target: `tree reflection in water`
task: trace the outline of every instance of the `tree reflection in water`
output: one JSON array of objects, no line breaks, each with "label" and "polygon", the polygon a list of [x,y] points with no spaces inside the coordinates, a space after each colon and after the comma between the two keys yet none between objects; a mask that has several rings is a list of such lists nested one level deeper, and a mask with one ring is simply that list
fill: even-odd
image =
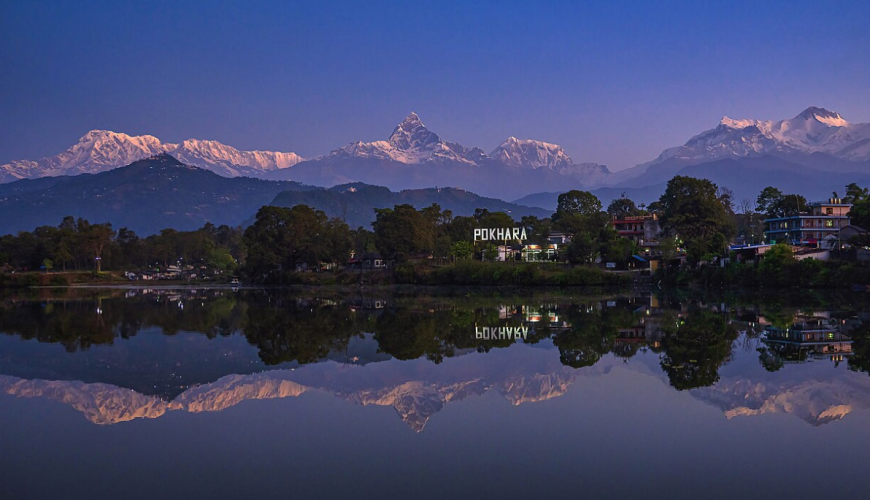
[{"label": "tree reflection in water", "polygon": [[[519,343],[550,343],[558,349],[560,363],[576,369],[593,366],[610,354],[627,362],[642,351],[658,354],[660,368],[675,389],[684,390],[714,385],[719,379],[719,370],[730,361],[740,335],[757,346],[760,364],[770,371],[817,356],[841,356],[852,370],[870,372],[870,330],[859,309],[822,314],[817,311],[826,304],[786,307],[779,301],[754,300],[709,301],[653,295],[576,299],[558,295],[537,297],[495,297],[486,294],[463,296],[338,296],[329,298],[260,291],[235,293],[228,290],[208,289],[200,290],[78,290],[4,295],[0,301],[0,322],[3,334],[61,345],[70,353],[131,338],[144,329],[157,328],[166,336],[191,331],[209,338],[243,335],[265,365],[314,363],[347,352],[354,339],[374,339],[377,354],[401,360],[424,358],[436,364],[468,352],[486,352]],[[810,349],[805,337],[810,328],[807,317],[826,317],[824,337]],[[364,363],[371,360],[348,354],[350,362]]]}]

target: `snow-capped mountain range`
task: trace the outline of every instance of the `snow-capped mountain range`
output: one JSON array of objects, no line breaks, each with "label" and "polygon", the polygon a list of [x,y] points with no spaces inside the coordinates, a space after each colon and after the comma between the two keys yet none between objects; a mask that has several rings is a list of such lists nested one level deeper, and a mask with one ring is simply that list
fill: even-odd
[{"label": "snow-capped mountain range", "polygon": [[257,177],[259,173],[271,170],[288,168],[302,161],[301,157],[293,153],[262,151],[242,151],[215,141],[188,139],[179,144],[161,142],[158,138],[150,135],[135,136],[104,130],[91,130],[74,145],[60,154],[36,161],[26,160],[16,161],[0,166],[0,182],[10,182],[19,179],[97,173],[128,165],[136,161],[162,153],[169,153],[184,163],[206,169],[227,177],[244,175]]},{"label": "snow-capped mountain range", "polygon": [[[216,141],[191,139],[178,144],[161,142],[158,138],[149,135],[135,136],[103,130],[92,130],[66,151],[55,156],[36,161],[20,160],[0,166],[0,182],[10,182],[18,179],[100,172],[127,165],[135,161],[161,153],[170,153],[183,163],[206,169],[227,177],[245,176],[264,177],[271,172],[287,170],[287,174],[279,175],[280,179],[293,179],[292,167],[307,160],[293,152],[242,151]],[[545,170],[573,177],[582,184],[585,178],[599,180],[609,173],[604,165],[590,164],[575,164],[560,146],[539,141],[521,140],[511,137],[498,147],[488,157],[482,149],[445,141],[425,126],[417,114],[413,112],[397,125],[387,141],[355,142],[312,160],[316,161],[352,160],[379,160],[408,165],[426,164],[477,167],[494,163],[519,169]],[[433,178],[433,185],[439,183]]]},{"label": "snow-capped mountain range", "polygon": [[[248,176],[276,180],[293,180],[314,185],[329,186],[351,182],[362,182],[397,189],[412,189],[446,185],[457,186],[488,196],[512,200],[532,193],[613,187],[598,194],[606,204],[618,190],[658,187],[676,174],[704,177],[736,190],[743,188],[749,194],[763,187],[755,184],[768,181],[774,171],[795,173],[797,186],[819,186],[819,192],[842,188],[840,179],[826,179],[828,173],[870,175],[870,124],[852,124],[835,112],[812,106],[791,119],[772,121],[723,117],[717,126],[690,138],[684,145],[664,150],[656,159],[612,174],[606,166],[594,163],[575,163],[561,146],[547,142],[509,137],[487,155],[482,149],[445,141],[426,126],[415,112],[398,124],[386,140],[352,143],[315,158],[305,159],[292,152],[243,151],[215,141],[190,139],[179,143],[165,143],[150,135],[136,136],[100,130],[90,131],[67,151],[38,161],[22,160],[0,165],[0,183],[27,178],[94,173],[116,168],[159,153],[170,153],[184,163],[206,169],[226,177]],[[745,172],[765,171],[768,178],[748,176]]]},{"label": "snow-capped mountain range", "polygon": [[586,185],[598,184],[609,172],[606,166],[593,163],[575,164],[561,146],[541,141],[518,139],[512,136],[507,139],[487,156],[482,149],[445,141],[425,126],[417,114],[413,112],[397,126],[387,141],[354,142],[315,160],[345,159],[351,158],[388,160],[406,164],[446,163],[463,164],[469,166],[481,166],[492,161],[518,169],[545,170],[573,177]]},{"label": "snow-capped mountain range", "polygon": [[544,142],[529,140],[521,140],[511,136],[490,153],[490,157],[506,164],[522,168],[546,168],[557,170],[573,166],[573,161],[565,152],[561,146]]},{"label": "snow-capped mountain range", "polygon": [[770,155],[791,158],[819,153],[842,161],[861,162],[870,160],[870,123],[853,124],[844,119],[839,113],[816,107],[810,107],[793,118],[775,121],[751,119],[734,119],[724,116],[715,128],[703,132],[689,139],[684,145],[664,150],[656,159],[620,173],[616,178],[623,180],[638,176],[656,165],[668,163],[686,165],[692,165],[725,159],[735,159],[757,156]]}]

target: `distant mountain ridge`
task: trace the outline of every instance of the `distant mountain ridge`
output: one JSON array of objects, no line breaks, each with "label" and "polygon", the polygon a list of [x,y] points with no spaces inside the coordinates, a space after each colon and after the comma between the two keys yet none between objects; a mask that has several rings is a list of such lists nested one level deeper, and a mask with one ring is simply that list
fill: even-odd
[{"label": "distant mountain ridge", "polygon": [[278,182],[247,178],[226,178],[197,167],[185,165],[165,152],[133,163],[127,166],[99,173],[26,180],[0,185],[0,234],[28,231],[43,225],[57,226],[65,215],[85,218],[93,222],[111,222],[115,228],[127,227],[142,235],[153,234],[165,228],[192,230],[201,227],[207,222],[237,226],[262,206],[267,204],[280,192],[297,189],[315,189],[293,182]]},{"label": "distant mountain ridge", "polygon": [[[242,151],[218,142],[190,139],[178,144],[164,143],[152,136],[135,136],[100,130],[89,131],[78,143],[59,155],[37,161],[22,160],[0,165],[0,183],[27,178],[104,172],[159,153],[170,153],[186,164],[201,167],[228,178],[244,176],[274,180],[289,180],[325,187],[357,182],[388,187],[393,190],[429,188],[435,186],[456,186],[490,198],[515,199],[541,192],[564,192],[572,189],[650,191],[677,174],[701,175],[742,194],[761,190],[761,176],[742,168],[751,166],[765,172],[776,171],[801,179],[797,184],[810,186],[815,192],[842,189],[841,175],[831,179],[830,174],[853,174],[857,183],[870,169],[870,123],[850,123],[837,112],[811,106],[792,118],[781,120],[733,119],[724,116],[715,127],[692,137],[683,145],[666,149],[656,159],[625,170],[610,172],[606,166],[594,163],[575,163],[561,146],[547,142],[509,137],[487,155],[482,149],[446,141],[425,126],[417,114],[413,112],[395,127],[387,140],[352,143],[310,160],[296,154],[268,151]],[[739,185],[722,183],[734,179],[731,168],[739,165],[747,175],[738,179]],[[701,170],[689,168],[701,165],[709,165]]]},{"label": "distant mountain ridge", "polygon": [[[799,193],[811,200],[827,199],[833,191],[843,192],[847,184],[854,182],[863,186],[870,186],[870,162],[852,162],[853,167],[862,171],[838,171],[835,164],[828,164],[828,171],[777,156],[765,155],[739,158],[729,158],[681,167],[670,171],[665,175],[644,175],[642,182],[602,187],[591,190],[606,206],[611,201],[624,195],[637,203],[650,203],[659,199],[666,187],[667,182],[676,174],[711,180],[719,186],[731,189],[736,203],[746,200],[754,201],[764,187],[774,186],[788,193]],[[560,191],[534,193],[514,200],[518,204],[555,210]]]},{"label": "distant mountain ridge", "polygon": [[565,185],[589,187],[601,183],[610,173],[606,166],[590,163],[575,164],[560,146],[540,141],[508,139],[488,155],[481,149],[444,140],[426,127],[416,113],[412,113],[396,126],[387,140],[370,142],[355,142],[308,161],[297,154],[269,151],[242,151],[216,141],[190,139],[178,144],[164,143],[151,135],[135,136],[103,130],[92,130],[66,151],[55,156],[36,161],[22,160],[0,165],[0,183],[54,176],[104,172],[161,153],[169,153],[184,163],[211,171],[225,177],[243,176],[275,180],[293,180],[326,187],[351,182],[385,185],[393,189],[423,188],[448,184],[495,197],[515,197],[527,193],[530,186],[539,186],[543,189]]},{"label": "distant mountain ridge", "polygon": [[517,220],[523,216],[530,215],[544,218],[552,215],[552,211],[534,207],[524,206],[491,198],[485,198],[459,188],[433,188],[405,190],[394,192],[385,187],[375,186],[358,183],[353,183],[333,187],[328,189],[299,190],[287,191],[278,194],[270,205],[290,207],[300,204],[311,206],[323,211],[329,216],[345,220],[352,228],[361,227],[369,227],[375,218],[374,208],[389,208],[401,204],[409,204],[420,210],[436,202],[443,210],[451,210],[455,216],[470,216],[479,208],[508,213]]},{"label": "distant mountain ridge", "polygon": [[289,169],[269,172],[266,177],[272,179],[290,179],[312,185],[331,186],[356,182],[386,186],[392,189],[416,189],[447,185],[460,187],[484,196],[505,199],[521,196],[533,189],[557,189],[565,186],[578,187],[590,187],[601,183],[610,173],[606,166],[595,164],[575,164],[560,146],[539,141],[521,140],[510,137],[487,156],[481,148],[470,148],[444,140],[426,127],[416,113],[412,113],[398,124],[387,141],[355,142],[322,156],[298,164]]},{"label": "distant mountain ridge", "polygon": [[74,145],[60,154],[36,161],[24,160],[16,161],[0,166],[0,183],[10,182],[21,179],[33,179],[43,177],[97,173],[128,165],[136,161],[162,153],[169,153],[187,164],[209,170],[226,177],[244,176],[261,177],[265,171],[287,168],[304,160],[296,154],[267,151],[242,151],[215,141],[188,139],[179,144],[164,143],[152,135],[135,136],[104,130],[91,130]]},{"label": "distant mountain ridge", "polygon": [[854,124],[847,121],[838,113],[816,107],[809,107],[793,118],[776,121],[765,121],[753,119],[733,119],[724,116],[715,128],[703,132],[689,139],[684,145],[664,150],[656,159],[619,172],[610,179],[610,184],[629,187],[654,184],[665,180],[684,167],[726,159],[736,159],[754,157],[780,157],[802,165],[810,157],[816,157],[814,168],[828,171],[827,165],[834,165],[837,171],[865,172],[866,162],[870,161],[870,123]]},{"label": "distant mountain ridge", "polygon": [[93,222],[111,222],[115,228],[126,227],[142,235],[153,234],[163,229],[190,230],[200,228],[207,222],[236,226],[251,222],[258,209],[265,205],[292,206],[298,204],[307,204],[332,216],[346,219],[353,227],[368,226],[374,219],[374,208],[392,207],[396,204],[408,203],[421,208],[436,203],[458,215],[471,215],[476,208],[510,212],[514,216],[533,215],[544,217],[551,215],[546,210],[521,206],[496,199],[482,197],[460,189],[438,188],[399,192],[395,193],[386,188],[361,184],[346,185],[331,189],[305,185],[290,181],[271,181],[246,177],[230,178],[220,176],[210,171],[182,163],[167,153],[161,153],[123,167],[93,174],[27,179],[0,185],[0,235],[30,230],[43,225],[56,226],[66,216],[82,217]]}]

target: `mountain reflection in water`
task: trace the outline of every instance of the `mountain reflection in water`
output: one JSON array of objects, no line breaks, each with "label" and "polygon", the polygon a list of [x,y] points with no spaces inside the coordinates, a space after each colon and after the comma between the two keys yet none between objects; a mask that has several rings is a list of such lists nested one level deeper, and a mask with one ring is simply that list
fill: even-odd
[{"label": "mountain reflection in water", "polygon": [[494,297],[486,294],[462,296],[300,297],[282,292],[208,290],[98,290],[5,295],[0,307],[0,392],[17,397],[50,399],[69,405],[95,424],[113,424],[139,418],[158,418],[170,412],[217,412],[249,400],[296,397],[313,390],[359,404],[393,407],[410,429],[420,432],[434,415],[450,403],[494,391],[515,406],[562,397],[579,377],[599,377],[618,367],[657,379],[721,410],[728,417],[788,412],[815,426],[837,420],[855,410],[870,407],[869,320],[862,302],[812,298],[781,300],[723,297],[705,299],[643,294],[601,297],[532,296]]}]

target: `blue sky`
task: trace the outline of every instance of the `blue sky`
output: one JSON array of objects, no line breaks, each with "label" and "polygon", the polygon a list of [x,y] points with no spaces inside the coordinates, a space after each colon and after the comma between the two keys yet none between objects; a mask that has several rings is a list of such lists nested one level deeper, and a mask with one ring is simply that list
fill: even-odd
[{"label": "blue sky", "polygon": [[870,2],[714,2],[203,2],[28,2],[0,0],[0,162],[57,154],[93,128],[154,135],[168,142],[194,138],[218,140],[242,149],[271,149],[316,156],[352,141],[384,139],[409,111],[416,111],[428,127],[446,139],[490,151],[509,135],[561,143],[575,161],[600,162],[618,170],[654,158],[662,149],[685,142],[693,134],[714,126],[723,115],[767,119],[790,118],[812,104],[834,110],[853,122],[870,122]]}]

